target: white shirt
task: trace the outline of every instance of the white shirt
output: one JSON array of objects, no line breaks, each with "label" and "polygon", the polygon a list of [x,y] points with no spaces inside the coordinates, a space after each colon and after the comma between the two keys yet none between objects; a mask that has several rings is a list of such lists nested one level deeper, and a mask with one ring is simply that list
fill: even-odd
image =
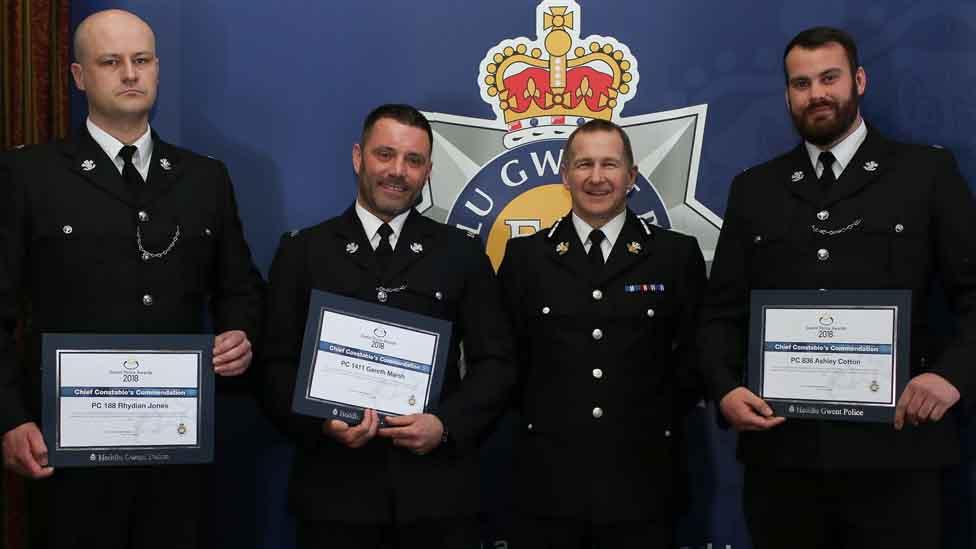
[{"label": "white shirt", "polygon": [[[86,122],[87,129],[94,140],[112,160],[121,175],[124,165],[124,160],[119,154],[124,144],[114,137],[97,126],[88,118]],[[147,124],[147,131],[133,143],[136,149],[132,159],[133,164],[142,177],[143,181],[147,181],[153,148],[150,129]]]},{"label": "white shirt", "polygon": [[[609,256],[614,244],[618,238],[626,219],[626,208],[600,228],[606,238],[600,244],[604,262]],[[582,243],[587,254],[592,244],[589,238],[590,232],[594,229],[573,212],[572,215],[572,221],[579,238]]]},{"label": "white shirt", "polygon": [[[848,136],[829,150],[835,156],[835,161],[832,166],[835,177],[835,180],[839,179],[845,168],[850,162],[867,135],[866,125],[862,119],[859,119],[859,126]],[[823,171],[823,165],[819,161],[819,154],[824,151],[818,147],[806,141],[805,145],[818,179],[820,178]]]},{"label": "white shirt", "polygon": [[[385,222],[360,205],[357,199],[355,206],[356,213],[359,218],[372,248],[375,251],[379,244],[381,239],[378,230],[382,225]],[[406,219],[410,212],[410,208],[408,210],[398,215],[389,221],[388,225],[393,229],[393,233],[389,237],[391,248],[395,250],[399,237]]]}]

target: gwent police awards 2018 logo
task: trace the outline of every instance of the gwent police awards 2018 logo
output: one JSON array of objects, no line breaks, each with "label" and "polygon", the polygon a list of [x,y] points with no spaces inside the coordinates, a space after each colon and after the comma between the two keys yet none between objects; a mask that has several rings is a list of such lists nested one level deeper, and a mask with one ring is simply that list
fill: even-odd
[{"label": "gwent police awards 2018 logo", "polygon": [[536,7],[536,41],[525,38],[505,39],[489,50],[479,66],[478,82],[482,99],[491,105],[497,117],[490,120],[426,112],[435,133],[433,152],[434,168],[417,209],[426,216],[481,236],[495,269],[502,259],[506,240],[547,228],[571,209],[569,192],[562,185],[559,171],[565,141],[576,127],[592,119],[612,120],[624,128],[632,142],[639,173],[627,205],[648,222],[696,236],[706,256],[710,261],[722,219],[694,198],[707,104],[624,118],[619,113],[636,94],[639,81],[638,61],[627,46],[612,38],[593,34],[581,39],[581,10],[577,2],[545,0]]}]

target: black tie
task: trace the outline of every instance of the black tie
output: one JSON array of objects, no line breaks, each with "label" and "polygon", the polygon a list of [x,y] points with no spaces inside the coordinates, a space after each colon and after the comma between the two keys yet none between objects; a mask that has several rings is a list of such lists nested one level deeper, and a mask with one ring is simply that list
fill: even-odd
[{"label": "black tie", "polygon": [[595,274],[598,274],[602,272],[604,265],[604,258],[601,247],[601,244],[605,237],[604,233],[600,229],[590,231],[589,238],[591,245],[587,255],[588,256],[588,260]]},{"label": "black tie", "polygon": [[144,185],[144,181],[141,175],[134,165],[132,159],[137,149],[134,145],[126,145],[120,150],[119,155],[124,161],[122,172],[123,179],[124,179],[134,196],[139,197]]},{"label": "black tie", "polygon": [[828,151],[820,152],[819,159],[820,162],[823,166],[823,171],[820,177],[819,181],[823,191],[826,193],[831,189],[836,181],[832,166],[835,161],[834,155]]},{"label": "black tie", "polygon": [[390,258],[393,254],[393,249],[391,244],[389,238],[393,233],[393,229],[388,224],[384,223],[378,228],[377,232],[380,236],[380,241],[375,251],[376,256],[381,269],[385,270]]}]

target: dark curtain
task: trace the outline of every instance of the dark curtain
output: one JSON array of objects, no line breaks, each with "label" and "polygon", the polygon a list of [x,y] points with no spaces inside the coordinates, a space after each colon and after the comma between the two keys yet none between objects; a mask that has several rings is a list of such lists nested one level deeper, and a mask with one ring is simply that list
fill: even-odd
[{"label": "dark curtain", "polygon": [[0,116],[0,148],[6,150],[22,144],[43,143],[66,135],[69,123],[68,97],[70,35],[70,12],[68,0],[1,0],[3,6],[0,10],[0,89],[2,93],[2,112]]},{"label": "dark curtain", "polygon": [[[68,95],[70,36],[70,17],[69,0],[0,0],[0,134],[0,150],[7,150],[23,145],[42,143],[66,136],[69,128]],[[26,549],[26,514],[24,481],[4,470],[0,495],[0,539],[2,549]],[[22,334],[29,324],[29,303],[22,303],[23,314],[18,325],[18,334]]]}]

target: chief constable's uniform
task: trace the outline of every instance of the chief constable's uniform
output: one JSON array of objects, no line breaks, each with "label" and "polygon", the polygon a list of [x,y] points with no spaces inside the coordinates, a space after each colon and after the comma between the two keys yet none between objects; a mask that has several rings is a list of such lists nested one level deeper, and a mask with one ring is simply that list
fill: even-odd
[{"label": "chief constable's uniform", "polygon": [[[588,261],[589,227],[571,212],[550,229],[509,241],[499,272],[503,293],[516,335],[520,383],[516,393],[522,421],[516,432],[516,501],[525,520],[571,530],[571,525],[598,528],[616,524],[622,535],[625,528],[647,529],[652,523],[668,537],[673,517],[680,506],[683,419],[701,396],[695,337],[698,311],[705,282],[705,264],[696,239],[648,224],[628,209],[605,225],[604,264],[597,275]],[[623,222],[615,239],[609,226]],[[522,534],[531,538],[533,526]]]},{"label": "chief constable's uniform", "polygon": [[[297,444],[289,488],[289,505],[299,520],[299,545],[317,546],[348,537],[348,546],[377,546],[379,541],[367,541],[366,536],[390,531],[411,532],[425,541],[419,546],[452,549],[478,545],[476,515],[479,511],[479,445],[507,404],[515,378],[511,335],[501,304],[497,282],[479,238],[429,219],[411,209],[390,221],[395,231],[394,252],[383,269],[372,247],[380,242],[375,230],[382,222],[356,203],[341,215],[284,237],[271,267],[268,322],[262,361],[268,372],[268,396],[273,419]],[[312,288],[450,321],[453,327],[439,405],[435,413],[445,426],[446,440],[426,455],[416,455],[378,435],[360,448],[350,449],[323,433],[323,419],[293,414],[291,404]],[[459,362],[463,341],[465,370],[462,378]]]},{"label": "chief constable's uniform", "polygon": [[[863,123],[847,140],[865,139],[826,193],[818,183],[817,167],[803,143],[789,153],[746,171],[733,180],[703,309],[703,363],[711,396],[716,402],[743,382],[751,289],[909,289],[912,297],[910,378],[927,371],[943,376],[967,398],[974,386],[976,342],[976,206],[951,154],[939,148],[891,142]],[[938,468],[959,462],[956,409],[937,422],[895,430],[892,425],[794,419],[764,432],[742,432],[737,455],[746,466],[745,504],[753,532],[786,535],[798,546],[837,546],[819,537],[826,530],[815,520],[843,521],[863,528],[865,540],[846,540],[853,547],[934,547],[932,539],[916,539],[919,524],[938,524],[940,498]],[[955,314],[957,331],[952,339],[929,328],[930,293],[938,280]],[[781,482],[780,472],[796,472],[794,484]],[[766,494],[781,492],[782,498],[761,498],[755,488]],[[826,500],[816,495],[821,489],[831,495]]]},{"label": "chief constable's uniform", "polygon": [[[40,337],[45,332],[106,333],[202,333],[207,329],[203,312],[209,306],[215,331],[243,330],[253,343],[259,334],[263,303],[263,282],[244,239],[228,173],[222,163],[163,142],[154,133],[143,137],[139,150],[152,155],[140,162],[146,182],[137,190],[125,183],[119,169],[89,131],[101,131],[90,123],[71,138],[57,143],[29,147],[7,154],[0,183],[0,433],[32,420],[40,425]],[[29,482],[30,491],[37,496],[31,515],[38,522],[36,546],[162,547],[193,546],[197,522],[202,468],[190,466],[148,468],[58,469],[50,479]],[[31,324],[26,334],[27,371],[16,366],[13,336],[19,301],[26,296]]]}]

